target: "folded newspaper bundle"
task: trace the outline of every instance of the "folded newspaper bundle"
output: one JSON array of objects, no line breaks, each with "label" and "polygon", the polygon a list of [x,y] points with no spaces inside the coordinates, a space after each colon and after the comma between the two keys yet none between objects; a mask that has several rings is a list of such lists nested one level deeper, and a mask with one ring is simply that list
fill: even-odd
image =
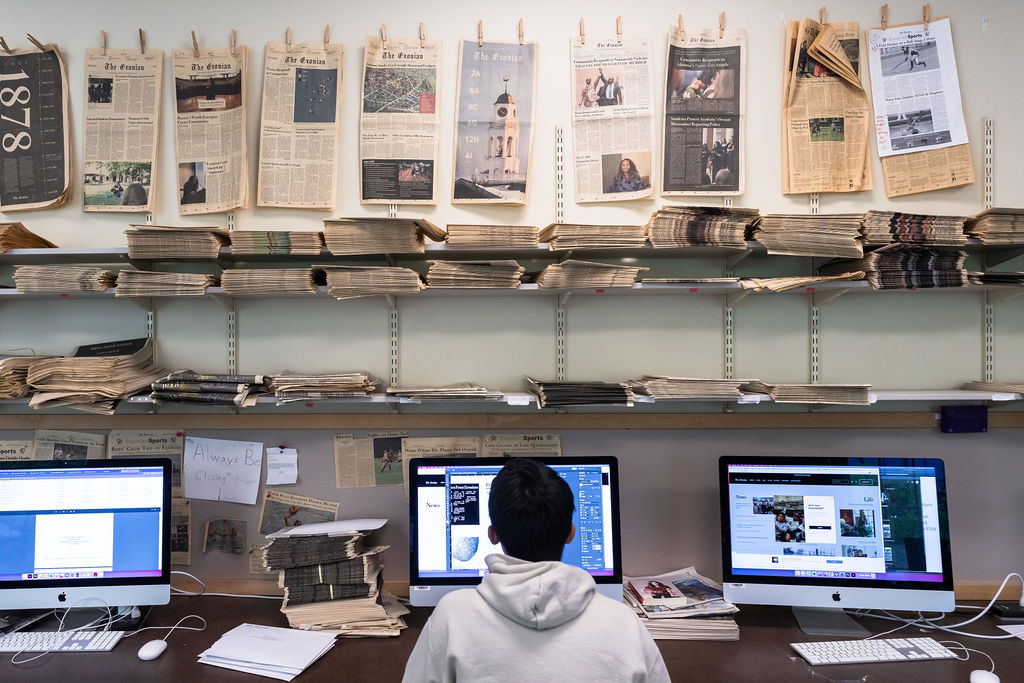
[{"label": "folded newspaper bundle", "polygon": [[744,278],[739,281],[741,286],[745,289],[753,289],[757,291],[767,290],[775,292],[780,292],[802,287],[813,287],[826,282],[863,280],[866,274],[862,271],[854,271],[828,276],[799,276],[768,278]]},{"label": "folded newspaper bundle", "polygon": [[640,273],[650,269],[643,267],[614,265],[570,259],[560,263],[549,264],[537,277],[536,281],[541,289],[600,288],[611,287],[631,287]]},{"label": "folded newspaper bundle", "polygon": [[207,274],[124,270],[118,274],[115,295],[119,297],[132,296],[136,297],[204,295],[208,287],[215,286],[219,283],[219,277]]},{"label": "folded newspaper bundle", "polygon": [[969,217],[965,221],[965,230],[967,234],[987,245],[1013,245],[1024,244],[1024,209],[1018,208],[993,208]]},{"label": "folded newspaper bundle", "polygon": [[421,219],[364,218],[341,218],[324,220],[324,234],[326,246],[330,253],[336,255],[407,253],[424,253],[424,235],[434,241],[445,241],[446,233],[429,222]]},{"label": "folded newspaper bundle", "polygon": [[972,391],[982,391],[998,393],[1013,393],[1024,394],[1024,382],[1013,382],[1009,383],[1005,382],[983,381],[970,381],[962,385],[960,389]]},{"label": "folded newspaper bundle", "polygon": [[874,210],[869,210],[862,218],[862,232],[865,245],[882,245],[894,242],[898,242],[928,246],[960,246],[966,244],[967,236],[964,230],[965,217],[919,214]]},{"label": "folded newspaper bundle", "polygon": [[728,247],[739,249],[746,248],[746,231],[759,220],[759,209],[687,206],[664,206],[653,214],[647,225],[650,242],[654,248],[674,248],[700,246]]},{"label": "folded newspaper bundle", "polygon": [[635,393],[654,397],[656,399],[737,399],[742,396],[739,386],[753,380],[739,379],[718,379],[688,378],[653,375],[644,375],[643,377],[629,381],[629,385]]},{"label": "folded newspaper bundle", "polygon": [[221,247],[226,246],[230,240],[228,230],[216,227],[188,227],[182,226],[172,227],[149,225],[132,225],[131,229],[124,231],[127,238],[130,259],[193,258],[217,259]]},{"label": "folded newspaper bundle", "polygon": [[187,403],[247,407],[255,405],[258,398],[266,389],[263,375],[211,374],[196,373],[190,370],[181,370],[169,374],[151,384],[152,391],[150,395],[155,404]]},{"label": "folded newspaper bundle", "polygon": [[91,266],[57,265],[23,265],[16,268],[14,275],[16,290],[23,292],[59,292],[102,291],[115,286],[116,276],[112,271],[102,268]]},{"label": "folded newspaper bundle", "polygon": [[26,396],[30,390],[27,381],[28,369],[31,363],[42,359],[44,357],[32,356],[0,356],[0,399],[20,398]]},{"label": "folded newspaper bundle", "polygon": [[241,230],[232,232],[230,237],[231,254],[285,254],[320,255],[323,247],[323,233],[318,231],[294,231]]},{"label": "folded newspaper bundle", "polygon": [[520,264],[513,260],[479,261],[431,261],[426,277],[428,287],[443,288],[518,288],[525,270]]},{"label": "folded newspaper bundle", "polygon": [[312,269],[326,271],[327,293],[338,299],[344,299],[380,295],[411,294],[417,293],[423,289],[424,285],[418,273],[409,268],[384,266],[362,266],[314,265]]},{"label": "folded newspaper bundle", "polygon": [[526,378],[531,392],[539,396],[539,408],[581,405],[615,405],[634,406],[634,395],[632,389],[625,383],[591,382],[566,382],[537,380],[528,376]]},{"label": "folded newspaper bundle", "polygon": [[420,400],[501,400],[504,395],[502,391],[491,390],[467,381],[438,386],[405,387],[393,386],[386,389],[386,394],[406,398]]},{"label": "folded newspaper bundle", "polygon": [[637,248],[645,246],[647,241],[647,227],[643,225],[598,225],[553,223],[540,231],[540,241],[549,244],[551,250],[615,248]]},{"label": "folded newspaper bundle", "polygon": [[821,274],[828,275],[845,272],[864,271],[868,282],[876,289],[933,288],[942,287],[962,287],[968,284],[967,272],[963,268],[967,253],[960,251],[945,251],[901,244],[891,244],[868,253],[862,259],[833,261],[820,268]]},{"label": "folded newspaper bundle", "polygon": [[525,248],[536,247],[539,243],[539,229],[535,226],[499,225],[448,224],[447,229],[446,242],[449,247],[456,248]]},{"label": "folded newspaper bundle", "polygon": [[223,271],[220,278],[221,286],[226,294],[233,296],[255,295],[271,293],[316,293],[317,289],[313,268],[289,268],[243,269],[232,268]]},{"label": "folded newspaper bundle", "polygon": [[869,394],[871,384],[770,384],[756,380],[741,385],[741,390],[746,393],[767,394],[777,403],[809,403],[855,405],[870,405]]},{"label": "folded newspaper bundle", "polygon": [[18,222],[11,223],[0,223],[0,254],[13,249],[44,248],[56,248],[57,245],[26,229],[22,223]]},{"label": "folded newspaper bundle", "polygon": [[721,584],[701,575],[692,566],[684,569],[655,576],[633,577],[624,577],[623,589],[624,601],[632,607],[654,639],[705,640],[739,640],[739,630],[734,618],[730,615],[739,611],[735,605],[724,600]]},{"label": "folded newspaper bundle", "polygon": [[856,258],[863,255],[860,233],[862,214],[770,214],[762,217],[752,231],[752,238],[764,245],[768,254]]},{"label": "folded newspaper bundle", "polygon": [[273,390],[278,404],[300,401],[309,401],[365,397],[371,395],[381,380],[365,372],[350,372],[346,373],[311,374],[283,373],[267,377],[267,387]]}]

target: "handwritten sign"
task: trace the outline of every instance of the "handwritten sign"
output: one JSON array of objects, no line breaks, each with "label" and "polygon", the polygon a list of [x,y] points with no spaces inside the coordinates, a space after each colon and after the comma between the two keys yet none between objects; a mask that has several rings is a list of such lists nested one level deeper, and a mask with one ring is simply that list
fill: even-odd
[{"label": "handwritten sign", "polygon": [[260,482],[263,448],[263,443],[186,437],[183,467],[184,497],[249,504],[255,504]]}]

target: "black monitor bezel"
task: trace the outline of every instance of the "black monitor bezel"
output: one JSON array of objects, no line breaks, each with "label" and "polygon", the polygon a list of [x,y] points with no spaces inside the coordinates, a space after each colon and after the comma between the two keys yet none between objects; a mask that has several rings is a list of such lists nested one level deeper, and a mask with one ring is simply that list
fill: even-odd
[{"label": "black monitor bezel", "polygon": [[[417,547],[417,503],[418,499],[416,469],[420,464],[434,466],[467,465],[492,465],[503,466],[511,459],[506,457],[482,457],[478,458],[410,458],[407,479],[409,483],[410,585],[461,586],[473,586],[479,584],[482,577],[421,577],[419,573]],[[596,584],[622,584],[622,552],[619,495],[618,462],[615,456],[548,456],[529,458],[547,465],[609,465],[613,551],[613,574],[592,576]]]},{"label": "black monitor bezel", "polygon": [[0,580],[0,595],[4,589],[109,586],[170,585],[171,570],[170,565],[171,493],[172,462],[169,458],[154,457],[138,458],[123,457],[118,459],[11,461],[0,461],[0,469],[10,470],[25,469],[99,469],[145,467],[162,467],[162,478],[161,559],[160,576],[146,577],[121,577],[66,579]]},{"label": "black monitor bezel", "polygon": [[[720,456],[719,461],[719,494],[721,510],[722,574],[724,583],[767,584],[862,588],[879,588],[948,591],[953,591],[953,580],[948,523],[948,496],[944,464],[939,458],[913,458],[891,457],[868,458],[805,456]],[[728,490],[728,467],[735,464],[768,465],[893,467],[906,466],[934,468],[936,472],[940,543],[942,563],[942,581],[906,581],[902,580],[829,578],[763,576],[733,573],[731,562],[730,508]]]}]

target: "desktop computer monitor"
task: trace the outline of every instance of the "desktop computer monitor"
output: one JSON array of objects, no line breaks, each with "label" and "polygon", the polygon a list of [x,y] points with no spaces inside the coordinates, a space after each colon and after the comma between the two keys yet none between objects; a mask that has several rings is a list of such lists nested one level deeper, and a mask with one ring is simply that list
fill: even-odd
[{"label": "desktop computer monitor", "polygon": [[864,630],[843,613],[843,608],[952,612],[954,605],[944,467],[939,459],[895,458],[743,457],[720,457],[720,494],[722,517],[723,578],[725,598],[733,603],[791,605],[804,631],[820,635],[846,635],[846,627]]},{"label": "desktop computer monitor", "polygon": [[171,463],[169,459],[129,458],[114,460],[66,460],[15,462],[0,462],[0,607],[13,610],[28,609],[115,606],[134,606],[166,604],[170,596],[170,547]]},{"label": "desktop computer monitor", "polygon": [[[410,599],[414,606],[433,606],[446,593],[478,584],[487,571],[484,559],[489,554],[502,552],[500,546],[491,544],[486,534],[489,526],[488,502],[491,483],[508,458],[413,458],[409,464],[410,544]],[[562,562],[583,568],[594,577],[599,592],[618,601],[622,600],[621,548],[619,521],[617,461],[614,456],[598,457],[542,457],[537,459],[550,467],[568,483],[574,495],[576,508],[572,520],[576,527],[575,539],[564,548]]]}]

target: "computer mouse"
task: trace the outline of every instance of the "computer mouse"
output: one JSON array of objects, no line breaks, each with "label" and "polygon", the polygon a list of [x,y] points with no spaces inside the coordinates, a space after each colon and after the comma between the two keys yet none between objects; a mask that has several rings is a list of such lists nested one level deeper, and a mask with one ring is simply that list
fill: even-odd
[{"label": "computer mouse", "polygon": [[984,670],[973,670],[970,674],[970,683],[999,683],[1000,679],[999,676],[992,672]]},{"label": "computer mouse", "polygon": [[160,656],[167,648],[167,641],[160,639],[159,639],[146,642],[138,651],[138,656],[140,660],[153,660]]}]

